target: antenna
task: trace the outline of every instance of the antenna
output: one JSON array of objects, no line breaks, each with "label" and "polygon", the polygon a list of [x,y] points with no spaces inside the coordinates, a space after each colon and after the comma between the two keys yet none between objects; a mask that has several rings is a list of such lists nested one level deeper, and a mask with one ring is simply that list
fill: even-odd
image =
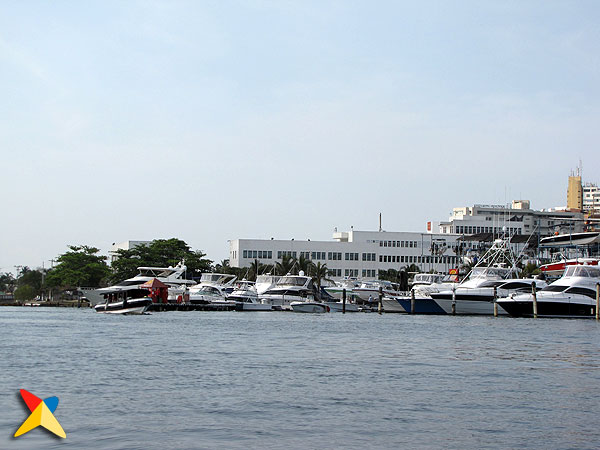
[{"label": "antenna", "polygon": [[379,216],[379,232],[383,231],[382,230],[382,214],[380,211]]}]

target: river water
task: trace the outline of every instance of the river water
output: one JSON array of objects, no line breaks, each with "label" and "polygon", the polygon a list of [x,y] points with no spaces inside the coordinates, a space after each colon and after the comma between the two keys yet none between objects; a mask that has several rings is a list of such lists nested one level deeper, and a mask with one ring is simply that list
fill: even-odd
[{"label": "river water", "polygon": [[[471,449],[494,448],[600,448],[600,398],[600,325],[593,320],[530,319],[472,317],[347,314],[306,315],[282,312],[265,313],[221,312],[168,312],[142,316],[114,316],[97,314],[91,309],[16,308],[0,307],[1,357],[0,448],[84,448],[89,449],[244,448],[426,448]],[[42,398],[57,396],[60,401],[55,414],[68,436],[60,440],[40,427],[18,438],[11,437],[29,413],[18,392],[21,387]]]}]

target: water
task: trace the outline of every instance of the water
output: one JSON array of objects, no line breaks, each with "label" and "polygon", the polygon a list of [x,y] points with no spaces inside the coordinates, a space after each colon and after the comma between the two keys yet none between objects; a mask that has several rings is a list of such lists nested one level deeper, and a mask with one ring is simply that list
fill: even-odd
[{"label": "water", "polygon": [[[592,320],[562,320],[360,314],[307,315],[288,313],[169,312],[137,317],[99,315],[88,309],[30,308],[0,308],[1,356],[0,448],[87,448],[91,449],[238,448],[438,448],[461,449],[504,448],[596,448],[600,445],[598,388],[600,380],[600,325]],[[59,396],[60,402],[55,414],[68,435],[66,440],[57,439],[40,427],[16,439],[10,438],[29,414],[17,392],[21,387],[40,397]]]}]

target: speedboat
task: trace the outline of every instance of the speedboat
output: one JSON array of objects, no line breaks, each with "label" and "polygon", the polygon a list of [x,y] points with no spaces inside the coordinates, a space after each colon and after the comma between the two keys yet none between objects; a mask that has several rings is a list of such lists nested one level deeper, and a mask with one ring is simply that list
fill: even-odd
[{"label": "speedboat", "polygon": [[236,302],[236,309],[243,311],[272,311],[272,305],[262,304],[259,299],[254,282],[248,281],[244,279],[236,283],[234,290],[227,298],[228,300]]},{"label": "speedboat", "polygon": [[[537,311],[539,317],[588,318],[595,317],[596,305],[597,286],[600,281],[600,268],[586,265],[577,265],[567,267],[562,277],[536,293]],[[521,317],[533,317],[533,293],[529,294],[512,295],[498,300],[498,304],[512,316]]]},{"label": "speedboat", "polygon": [[543,238],[540,241],[540,247],[554,247],[579,246],[593,244],[600,242],[600,231],[588,231],[586,232],[572,233],[560,234]]},{"label": "speedboat", "polygon": [[108,291],[104,293],[105,299],[103,303],[99,303],[94,306],[95,311],[99,313],[112,314],[143,314],[153,302],[149,290],[138,288],[136,285],[131,287],[122,289],[117,289],[112,292]]},{"label": "speedboat", "polygon": [[194,304],[234,305],[237,301],[228,299],[229,294],[234,290],[234,283],[237,277],[235,275],[215,273],[202,273],[200,283],[189,289],[189,303]]},{"label": "speedboat", "polygon": [[84,288],[80,288],[86,298],[92,306],[105,302],[105,295],[125,290],[127,290],[132,287],[138,287],[146,282],[155,278],[164,283],[170,288],[180,288],[184,286],[191,286],[197,284],[192,280],[185,279],[185,275],[187,268],[182,261],[174,267],[170,266],[166,268],[162,267],[138,267],[139,274],[134,277],[125,280],[115,285],[109,287],[96,289]]},{"label": "speedboat", "polygon": [[304,275],[302,270],[299,275],[290,275],[282,276],[276,283],[274,287],[259,295],[261,303],[281,309],[291,309],[291,302],[312,302],[316,300],[315,290],[312,278]]},{"label": "speedboat", "polygon": [[315,301],[294,301],[290,303],[291,310],[295,312],[306,313],[325,313],[331,311],[328,305],[324,303]]}]

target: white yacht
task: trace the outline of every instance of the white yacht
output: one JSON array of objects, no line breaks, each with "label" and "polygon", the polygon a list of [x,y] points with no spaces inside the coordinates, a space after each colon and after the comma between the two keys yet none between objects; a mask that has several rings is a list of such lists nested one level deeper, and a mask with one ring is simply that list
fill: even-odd
[{"label": "white yacht", "polygon": [[233,291],[227,298],[227,300],[236,301],[236,309],[244,311],[272,311],[272,305],[262,304],[259,299],[254,282],[248,281],[244,279],[236,283]]},{"label": "white yacht", "polygon": [[127,290],[133,287],[137,287],[154,278],[156,278],[167,285],[170,288],[180,288],[184,286],[191,286],[196,283],[192,280],[185,279],[185,275],[187,268],[182,261],[174,267],[170,266],[166,268],[162,267],[138,267],[139,274],[134,277],[127,279],[115,285],[109,287],[96,289],[80,288],[92,307],[100,303],[104,303],[106,294],[114,293],[123,290]]},{"label": "white yacht", "polygon": [[[597,286],[600,281],[600,268],[586,265],[576,265],[567,267],[562,277],[536,293],[538,317],[590,318],[595,317],[596,305]],[[511,315],[519,317],[523,316],[528,317],[533,316],[533,293],[514,295],[498,300],[498,304]]]},{"label": "white yacht", "polygon": [[299,301],[302,302],[310,301],[311,302],[316,300],[315,291],[312,278],[307,276],[301,271],[299,275],[290,275],[282,276],[271,289],[259,295],[261,303],[272,306],[279,309],[291,309],[290,303]]},{"label": "white yacht", "polygon": [[281,277],[276,275],[267,274],[257,275],[255,286],[257,293],[259,296],[268,290],[274,287],[277,282]]},{"label": "white yacht", "polygon": [[[516,274],[516,259],[513,254],[507,239],[497,239],[465,279],[458,285],[447,290],[429,294],[435,301],[448,315],[454,311],[455,314],[479,314],[490,315],[494,313],[493,303],[494,299],[494,290],[496,290],[497,298],[526,291],[531,292],[532,284],[536,282],[536,287],[543,288],[546,284],[543,280],[533,279],[512,279]],[[504,312],[499,310],[499,314]]]},{"label": "white yacht", "polygon": [[343,291],[346,290],[346,298],[354,300],[359,295],[354,292],[354,289],[360,287],[361,282],[358,278],[352,277],[345,277],[345,278],[337,282],[333,285],[324,287],[325,291],[330,295],[335,298],[341,300],[343,296]]},{"label": "white yacht", "polygon": [[199,283],[189,289],[189,302],[192,304],[213,304],[226,305],[235,304],[236,302],[227,298],[230,293],[234,290],[234,283],[237,278],[236,275],[215,273],[203,273]]},{"label": "white yacht", "polygon": [[396,296],[404,294],[399,289],[399,284],[384,280],[368,280],[361,283],[359,287],[354,288],[353,291],[361,301],[373,303],[378,303],[380,288],[384,296]]}]

